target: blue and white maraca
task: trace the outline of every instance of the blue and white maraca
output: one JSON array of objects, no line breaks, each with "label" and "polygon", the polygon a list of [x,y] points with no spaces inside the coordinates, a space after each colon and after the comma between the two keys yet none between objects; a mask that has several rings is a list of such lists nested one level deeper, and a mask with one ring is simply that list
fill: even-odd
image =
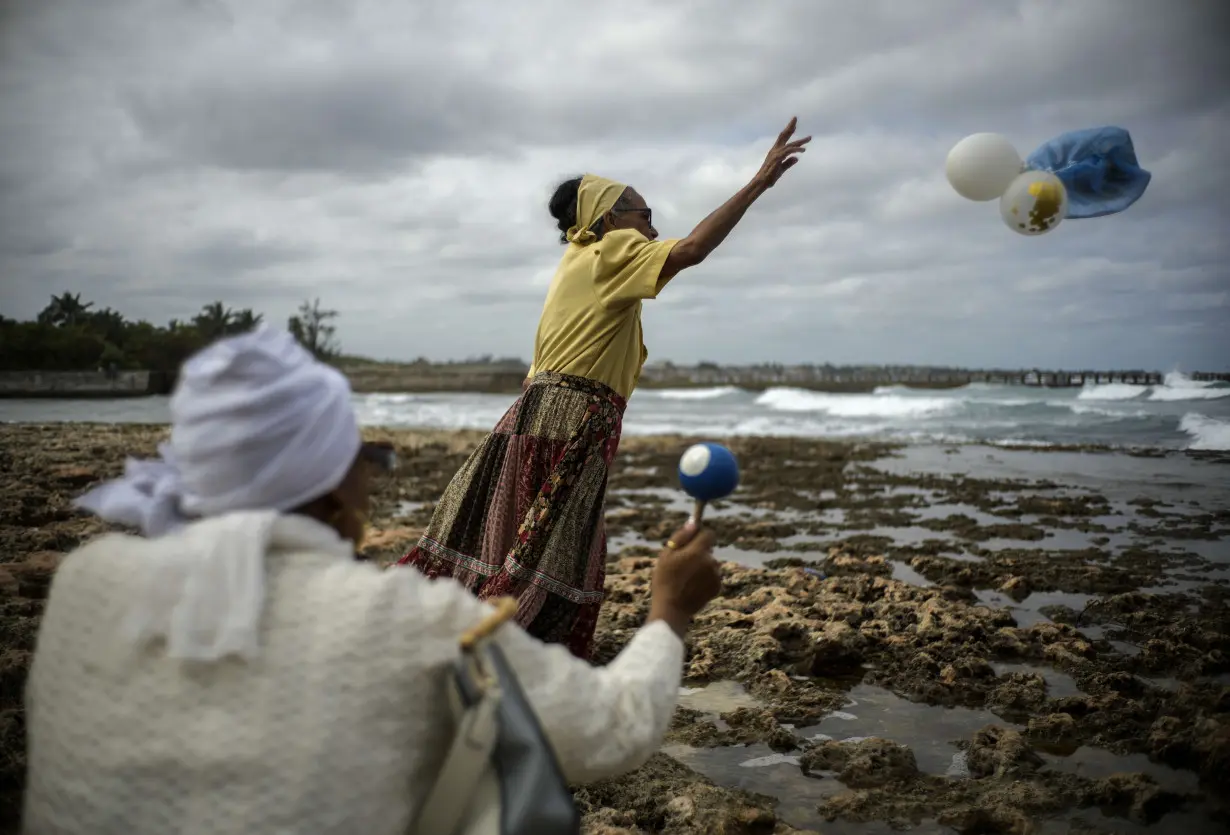
[{"label": "blue and white maraca", "polygon": [[697,501],[694,516],[696,523],[700,523],[705,504],[728,496],[737,488],[739,481],[739,471],[737,462],[732,452],[723,445],[712,443],[699,443],[688,448],[680,459],[679,475],[682,488]]}]

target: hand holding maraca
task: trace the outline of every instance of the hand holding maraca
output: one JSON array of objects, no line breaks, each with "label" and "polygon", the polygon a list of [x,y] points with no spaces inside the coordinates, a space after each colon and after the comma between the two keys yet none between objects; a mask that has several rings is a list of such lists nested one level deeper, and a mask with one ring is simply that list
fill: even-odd
[{"label": "hand holding maraca", "polygon": [[710,530],[702,530],[694,521],[690,521],[675,533],[657,558],[651,582],[651,603],[648,621],[663,620],[681,637],[685,635],[692,618],[721,591],[721,575],[720,566],[713,556],[714,536]]},{"label": "hand holding maraca", "polygon": [[680,461],[679,472],[682,486],[696,501],[692,519],[672,536],[659,556],[652,579],[650,620],[666,621],[680,637],[684,636],[693,617],[721,591],[721,567],[712,555],[715,538],[711,531],[700,529],[706,502],[727,496],[737,487],[739,476],[737,464],[732,453],[725,447],[715,444],[698,444],[688,449]]}]

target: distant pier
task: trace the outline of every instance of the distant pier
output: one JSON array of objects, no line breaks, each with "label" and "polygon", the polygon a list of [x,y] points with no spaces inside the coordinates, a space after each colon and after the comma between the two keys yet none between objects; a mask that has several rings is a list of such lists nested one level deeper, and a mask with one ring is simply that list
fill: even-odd
[{"label": "distant pier", "polygon": [[[644,368],[641,386],[651,388],[734,386],[751,390],[761,390],[772,387],[791,387],[829,392],[870,392],[880,387],[897,386],[925,389],[951,389],[978,383],[1041,388],[1077,388],[1092,385],[1121,384],[1144,386],[1163,385],[1166,376],[1163,372],[1140,369],[1112,370],[974,369],[910,366],[763,365],[747,366],[719,366],[710,362],[690,367],[661,363]],[[1192,372],[1187,375],[1190,379],[1203,382],[1221,381],[1230,383],[1230,373],[1212,372]]]},{"label": "distant pier", "polygon": [[1223,373],[1201,372],[1194,372],[1189,375],[1192,380],[1204,382],[1219,382],[1230,383],[1230,372]]},{"label": "distant pier", "polygon": [[1035,370],[1007,375],[998,374],[994,372],[969,372],[969,382],[980,382],[1033,387],[1059,388],[1082,387],[1087,385],[1124,384],[1147,386],[1158,385],[1164,383],[1164,375],[1158,372],[1140,371],[1048,371]]}]

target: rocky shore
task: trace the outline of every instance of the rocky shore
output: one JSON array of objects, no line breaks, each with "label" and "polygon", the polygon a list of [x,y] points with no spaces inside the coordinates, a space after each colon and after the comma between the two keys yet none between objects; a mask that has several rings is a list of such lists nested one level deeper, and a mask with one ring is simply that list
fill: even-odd
[{"label": "rocky shore", "polygon": [[[589,833],[879,833],[892,831],[986,833],[1220,832],[1230,823],[1223,798],[1230,797],[1230,565],[1220,559],[1230,528],[1230,508],[1156,498],[1145,488],[1127,500],[1052,482],[915,472],[882,465],[897,454],[891,447],[790,439],[747,439],[732,444],[744,467],[744,483],[734,500],[716,506],[709,517],[727,567],[723,595],[700,616],[689,642],[684,694],[663,752],[634,775],[577,790]],[[150,455],[163,432],[158,427],[64,424],[51,426],[5,425],[0,431],[0,626],[4,639],[0,681],[0,832],[16,824],[24,772],[22,690],[47,585],[61,555],[104,527],[71,511],[69,500],[91,483],[120,472],[125,454]],[[653,553],[688,512],[672,475],[685,438],[631,438],[624,441],[610,487],[608,601],[599,628],[599,658],[613,658],[643,620]],[[381,484],[367,557],[389,562],[414,541],[439,493],[480,435],[460,432],[372,431],[400,448],[402,472]]]}]

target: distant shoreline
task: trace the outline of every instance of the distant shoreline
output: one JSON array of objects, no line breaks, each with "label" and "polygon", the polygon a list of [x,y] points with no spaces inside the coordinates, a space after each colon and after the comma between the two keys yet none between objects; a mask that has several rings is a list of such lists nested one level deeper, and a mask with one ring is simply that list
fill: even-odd
[{"label": "distant shoreline", "polygon": [[[757,366],[731,367],[703,364],[691,367],[671,366],[647,366],[638,386],[641,390],[735,388],[757,393],[774,388],[790,388],[829,394],[869,394],[886,386],[918,390],[952,390],[973,384],[1014,385],[1034,388],[1065,389],[1095,384],[1162,385],[1164,374],[1148,371],[1023,371],[946,369],[903,366]],[[355,394],[519,394],[528,368],[510,363],[380,363],[346,358],[336,364],[348,378]],[[143,371],[0,371],[0,399],[116,399],[168,394],[169,382],[164,375]],[[1230,382],[1230,374],[1192,373],[1193,380],[1218,380]]]}]

